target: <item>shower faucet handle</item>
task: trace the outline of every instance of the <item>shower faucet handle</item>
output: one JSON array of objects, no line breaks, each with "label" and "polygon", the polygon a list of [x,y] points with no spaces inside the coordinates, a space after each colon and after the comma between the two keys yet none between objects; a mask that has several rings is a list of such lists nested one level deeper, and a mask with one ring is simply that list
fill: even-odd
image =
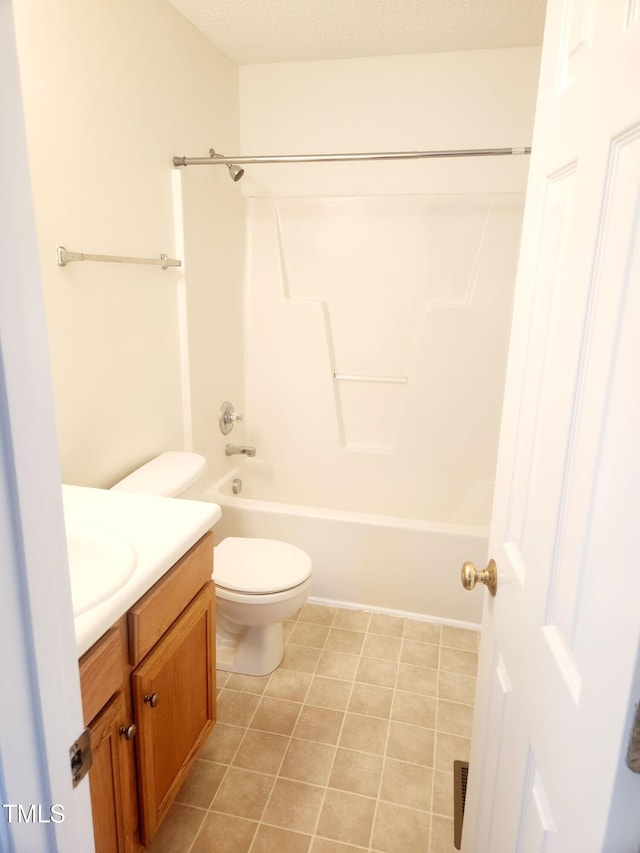
[{"label": "shower faucet handle", "polygon": [[222,405],[220,412],[219,421],[220,429],[223,435],[228,435],[236,422],[242,422],[242,415],[235,412],[232,402],[225,401]]}]

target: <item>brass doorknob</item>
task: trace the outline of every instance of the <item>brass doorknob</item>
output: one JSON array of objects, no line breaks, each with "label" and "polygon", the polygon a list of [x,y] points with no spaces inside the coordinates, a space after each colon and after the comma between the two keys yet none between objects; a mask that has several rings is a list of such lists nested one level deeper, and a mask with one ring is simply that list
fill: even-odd
[{"label": "brass doorknob", "polygon": [[461,571],[461,578],[463,586],[467,590],[472,590],[478,582],[486,585],[491,595],[495,597],[497,590],[497,568],[493,559],[490,559],[486,569],[478,571],[473,563],[468,561],[463,563]]},{"label": "brass doorknob", "polygon": [[154,692],[153,694],[146,694],[144,697],[144,703],[148,703],[152,709],[157,706],[159,699],[158,694]]}]

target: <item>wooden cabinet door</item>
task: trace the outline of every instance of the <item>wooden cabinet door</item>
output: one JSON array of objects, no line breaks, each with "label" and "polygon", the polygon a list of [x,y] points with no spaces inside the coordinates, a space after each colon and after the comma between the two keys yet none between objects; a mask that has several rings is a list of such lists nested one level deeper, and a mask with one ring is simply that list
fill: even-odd
[{"label": "wooden cabinet door", "polygon": [[187,772],[215,719],[215,644],[213,598],[213,583],[209,582],[132,674],[132,686],[135,715],[138,728],[137,751],[141,805],[141,828],[143,844],[148,844],[173,800]]},{"label": "wooden cabinet door", "polygon": [[92,756],[92,763],[89,773],[90,792],[96,853],[125,853],[139,849],[137,834],[137,802],[135,786],[135,768],[132,743],[126,739],[121,730],[130,726],[131,717],[124,693],[117,693],[89,725]]}]

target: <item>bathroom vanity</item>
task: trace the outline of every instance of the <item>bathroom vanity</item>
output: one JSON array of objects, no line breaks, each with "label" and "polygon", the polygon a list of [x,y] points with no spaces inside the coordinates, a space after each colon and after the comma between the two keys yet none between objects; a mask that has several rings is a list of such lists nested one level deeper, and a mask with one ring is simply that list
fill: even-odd
[{"label": "bathroom vanity", "polygon": [[[84,723],[89,729],[92,758],[89,778],[96,851],[136,851],[151,841],[215,720],[215,642],[212,525],[220,515],[217,505],[167,499],[122,495],[110,499],[108,491],[101,495],[65,495],[65,515],[77,523],[76,498],[82,498],[80,517],[94,499],[104,527],[126,537],[136,551],[136,569],[123,586],[75,617]],[[171,529],[196,542],[185,550],[184,537],[177,546]],[[183,553],[176,560],[175,549]],[[185,525],[185,514],[192,523]]]}]

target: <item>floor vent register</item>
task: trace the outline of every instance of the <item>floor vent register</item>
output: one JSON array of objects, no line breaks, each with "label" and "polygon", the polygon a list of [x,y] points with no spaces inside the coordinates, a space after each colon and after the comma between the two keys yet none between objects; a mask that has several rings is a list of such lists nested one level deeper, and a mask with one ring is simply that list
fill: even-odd
[{"label": "floor vent register", "polygon": [[454,771],[453,775],[454,787],[454,846],[458,851],[461,847],[462,831],[465,805],[467,786],[468,770],[469,766],[468,762],[458,761],[453,762]]}]

